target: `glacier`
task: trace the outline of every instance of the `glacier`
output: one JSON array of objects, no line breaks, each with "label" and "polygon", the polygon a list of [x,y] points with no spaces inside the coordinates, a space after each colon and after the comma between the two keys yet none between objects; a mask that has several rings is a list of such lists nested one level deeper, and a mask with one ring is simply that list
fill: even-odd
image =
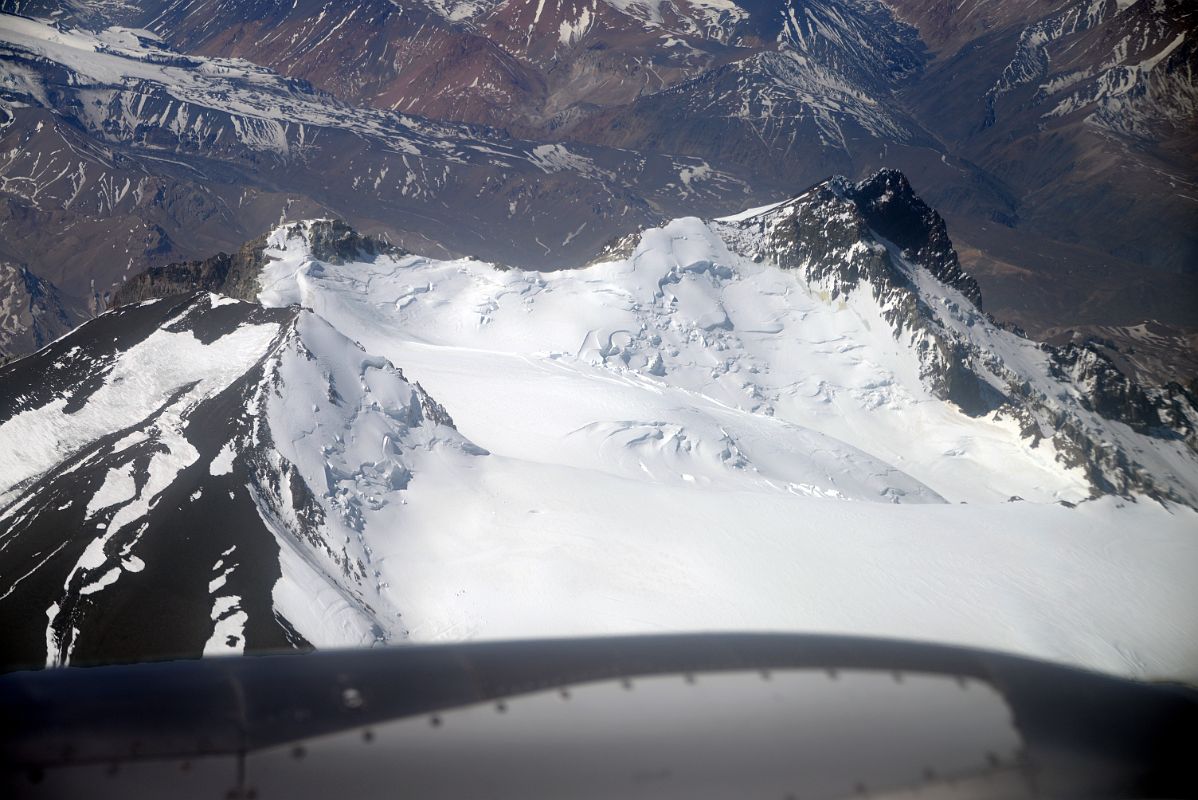
[{"label": "glacier", "polygon": [[[616,242],[588,266],[541,273],[469,259],[440,260],[393,251],[334,259],[314,244],[327,221],[284,223],[267,235],[256,303],[203,294],[121,307],[23,361],[68,373],[104,325],[150,318],[142,339],[111,355],[86,358],[87,387],[65,384],[58,399],[26,392],[0,424],[0,453],[10,453],[0,472],[0,621],[18,620],[30,603],[45,603],[38,632],[49,663],[65,663],[111,629],[104,602],[167,573],[199,609],[176,638],[201,653],[245,652],[283,644],[320,647],[665,631],[809,631],[908,638],[1004,650],[1140,678],[1194,678],[1198,655],[1192,611],[1198,604],[1198,461],[1184,436],[1151,435],[1096,413],[1086,402],[1088,387],[1055,369],[1052,353],[985,317],[951,264],[935,276],[911,252],[877,235],[837,240],[857,212],[834,187],[723,220],[679,219]],[[938,381],[946,347],[960,347],[980,396],[1009,396],[1005,403],[966,409]],[[779,256],[783,232],[815,213],[830,244],[817,258]],[[59,545],[41,524],[56,512],[86,522],[89,530]],[[1070,448],[1082,441],[1102,444],[1083,461]]]}]

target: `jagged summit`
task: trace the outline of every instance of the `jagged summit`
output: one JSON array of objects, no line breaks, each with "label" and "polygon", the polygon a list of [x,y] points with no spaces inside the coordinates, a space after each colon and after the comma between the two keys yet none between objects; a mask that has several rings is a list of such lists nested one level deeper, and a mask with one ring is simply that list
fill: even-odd
[{"label": "jagged summit", "polygon": [[343,220],[326,218],[306,220],[282,224],[263,239],[264,245],[286,248],[288,242],[293,239],[300,239],[312,258],[338,265],[353,261],[369,261],[381,255],[396,257],[406,255],[407,251],[390,243],[386,237],[360,234]]},{"label": "jagged summit", "polygon": [[[982,308],[981,291],[975,279],[963,271],[941,216],[918,196],[903,173],[893,169],[884,169],[855,184],[842,176],[834,176],[820,183],[791,200],[724,219],[761,230],[769,225],[774,236],[812,243],[820,239],[812,230],[799,231],[794,209],[814,203],[824,207],[847,201],[852,207],[843,209],[855,218],[843,231],[842,244],[857,240],[870,240],[892,245],[903,259],[926,270],[941,283],[958,291],[978,309]],[[890,270],[889,280],[902,280],[898,267],[879,258],[879,268]],[[795,221],[778,229],[777,222],[784,217]],[[823,254],[814,251],[808,256],[817,259]],[[851,284],[856,278],[845,276]]]},{"label": "jagged summit", "polygon": [[[837,176],[785,202],[717,222],[730,246],[749,257],[799,271],[832,298],[847,297],[862,289],[874,299],[896,336],[918,356],[920,378],[936,397],[951,402],[970,416],[1014,416],[1031,446],[1051,438],[1062,462],[1083,469],[1095,493],[1142,493],[1192,504],[1198,500],[1198,487],[1174,459],[1192,460],[1198,452],[1198,415],[1192,398],[1178,385],[1150,391],[1125,376],[1110,360],[1094,348],[1056,347],[1029,340],[1016,330],[1005,330],[982,312],[978,283],[962,271],[942,218],[916,195],[901,172],[884,170],[857,184]],[[1136,436],[1150,436],[1171,452],[1158,460],[1146,453]]]},{"label": "jagged summit", "polygon": [[918,196],[903,173],[892,169],[884,169],[854,186],[842,180],[844,195],[854,201],[870,228],[898,247],[903,257],[927,270],[940,282],[959,291],[977,307],[982,308],[981,290],[974,278],[963,271],[944,222],[940,215]]},{"label": "jagged summit", "polygon": [[[370,260],[380,255],[398,256],[405,255],[407,251],[390,243],[385,236],[361,235],[343,220],[327,218],[301,221],[281,226],[283,240],[298,238],[303,239],[312,257],[333,264]],[[277,231],[270,239],[277,246],[280,236]]]}]

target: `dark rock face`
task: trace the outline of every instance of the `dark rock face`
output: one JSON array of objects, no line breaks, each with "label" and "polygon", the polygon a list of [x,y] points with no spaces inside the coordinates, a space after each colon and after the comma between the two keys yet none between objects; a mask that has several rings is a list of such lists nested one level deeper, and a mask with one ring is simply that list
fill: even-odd
[{"label": "dark rock face", "polygon": [[0,262],[0,362],[38,349],[68,332],[84,318],[84,314],[65,298],[56,286],[31,272],[26,266]]},{"label": "dark rock face", "polygon": [[[324,219],[313,221],[305,227],[314,258],[333,264],[342,264],[348,261],[363,260],[371,260],[380,255],[400,256],[407,252],[403,249],[390,244],[382,238],[360,234],[341,219]],[[302,231],[297,225],[289,230],[298,234]]]},{"label": "dark rock face", "polygon": [[[240,413],[260,375],[254,369],[189,410],[184,445],[170,441],[164,416],[173,401],[84,446],[0,504],[8,545],[0,556],[0,579],[9,590],[0,602],[0,623],[7,632],[0,647],[0,666],[40,667],[46,663],[48,642],[77,665],[200,655],[213,629],[213,564],[226,571],[223,592],[238,597],[237,608],[248,614],[242,644],[250,650],[273,651],[302,645],[273,614],[271,589],[279,573],[277,543],[263,524],[241,473],[213,475],[208,467],[223,445],[247,423]],[[227,334],[242,324],[275,325],[281,333],[295,317],[294,309],[272,310],[242,303],[211,308],[206,294],[121,309],[98,318],[48,348],[0,370],[1,408],[15,410],[37,409],[65,395],[71,409],[82,410],[106,378],[116,355],[141,343],[171,320],[179,332],[210,323],[208,335]],[[116,496],[106,508],[96,508],[94,499],[114,471],[128,473],[134,497],[128,502]],[[181,448],[194,448],[194,460],[165,487],[154,484],[161,476],[156,461]],[[145,513],[134,525],[119,516],[141,501]],[[96,543],[109,527],[114,530],[99,548]]]},{"label": "dark rock face", "polygon": [[221,253],[206,259],[153,267],[131,278],[112,295],[112,306],[118,307],[147,300],[167,297],[199,290],[223,293],[240,299],[253,300],[258,291],[257,276],[264,263],[261,256],[266,241],[262,238],[244,245],[235,255]]},{"label": "dark rock face", "polygon": [[446,409],[429,395],[418,382],[414,385],[420,397],[420,402],[423,418],[435,424],[443,425],[455,429],[454,421]]},{"label": "dark rock face", "polygon": [[937,369],[928,371],[925,377],[938,395],[954,403],[967,415],[978,417],[992,413],[1011,401],[1007,396],[980,376],[975,361],[977,355],[967,342],[955,341],[946,345],[937,341],[938,351],[934,362],[938,365]]},{"label": "dark rock face", "polygon": [[916,196],[903,174],[885,170],[856,185],[840,177],[831,179],[782,206],[729,231],[729,238],[735,243],[743,232],[754,232],[767,251],[751,253],[756,258],[768,257],[784,268],[801,270],[812,283],[826,288],[833,299],[866,285],[898,336],[909,337],[924,363],[923,379],[937,396],[951,402],[970,415],[988,414],[1004,402],[1003,392],[980,377],[972,366],[976,356],[967,342],[956,341],[940,328],[905,268],[896,263],[885,243],[890,241],[914,267],[924,269],[945,286],[961,292],[974,306],[980,306],[980,291],[971,277],[962,272],[942,219]]},{"label": "dark rock face", "polygon": [[846,189],[846,196],[853,200],[870,228],[900,248],[904,257],[923,267],[942,283],[958,290],[976,306],[981,309],[981,291],[975,279],[962,270],[957,254],[950,241],[945,223],[938,213],[916,195],[904,174],[894,170],[882,170],[869,179]]},{"label": "dark rock face", "polygon": [[1119,370],[1111,360],[1095,347],[1068,344],[1058,348],[1049,348],[1051,369],[1055,376],[1068,381],[1080,390],[1082,401],[1087,407],[1106,418],[1124,423],[1143,434],[1160,436],[1180,436],[1192,441],[1195,437],[1193,399],[1178,383],[1151,394]]},{"label": "dark rock face", "polygon": [[[886,304],[897,302],[890,320],[900,331],[917,321],[915,313],[921,300],[911,285],[911,277],[892,259],[885,242],[899,246],[903,258],[924,269],[943,284],[958,291],[980,308],[981,297],[976,281],[962,271],[942,219],[916,196],[903,174],[887,169],[856,185],[841,177],[832,178],[776,209],[740,224],[739,229],[763,235],[767,252],[751,254],[758,258],[768,255],[785,268],[802,269],[812,279],[828,287],[833,297],[854,290],[862,281],[869,284],[876,298]],[[736,230],[729,231],[734,241],[740,238]]]}]

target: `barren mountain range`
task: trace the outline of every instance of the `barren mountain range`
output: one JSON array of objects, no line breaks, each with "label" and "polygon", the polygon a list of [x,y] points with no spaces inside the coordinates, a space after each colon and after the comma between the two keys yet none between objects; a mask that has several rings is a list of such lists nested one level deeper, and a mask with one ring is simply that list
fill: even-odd
[{"label": "barren mountain range", "polygon": [[[741,0],[516,0],[297,2],[210,0],[105,2],[4,0],[0,10],[43,20],[0,18],[0,257],[58,288],[72,307],[100,309],[123,280],[145,268],[232,252],[280,219],[329,214],[416,252],[556,268],[585,264],[609,240],[684,213],[712,215],[785,198],[836,173],[857,180],[886,166],[900,169],[947,222],[964,266],[981,283],[990,313],[1055,342],[1088,339],[1148,382],[1185,381],[1198,372],[1192,341],[1198,330],[1198,167],[1195,9],[1181,0],[889,0]],[[0,343],[7,354],[28,346]]]}]

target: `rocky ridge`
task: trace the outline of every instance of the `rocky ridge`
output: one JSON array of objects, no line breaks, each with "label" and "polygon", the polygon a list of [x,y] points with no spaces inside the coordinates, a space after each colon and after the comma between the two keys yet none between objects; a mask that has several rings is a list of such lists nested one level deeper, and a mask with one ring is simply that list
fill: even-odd
[{"label": "rocky ridge", "polygon": [[[1048,437],[1065,463],[1083,469],[1097,494],[1146,494],[1192,505],[1197,499],[1176,488],[1168,475],[1156,474],[1136,461],[1134,438],[1120,432],[1127,429],[1160,439],[1183,441],[1190,453],[1198,453],[1198,410],[1191,395],[1177,383],[1160,389],[1144,389],[1097,349],[1068,345],[1060,347],[1028,341],[1021,332],[1004,330],[982,311],[980,290],[972,277],[962,271],[942,219],[914,195],[902,174],[885,170],[858,184],[837,177],[787,202],[750,217],[720,223],[719,229],[730,246],[754,260],[765,260],[800,272],[833,299],[864,288],[871,293],[899,338],[919,355],[924,382],[941,398],[952,402],[968,415],[1014,416],[1033,447]],[[1046,368],[1053,381],[1030,379],[1029,358]],[[950,290],[935,301],[925,290],[927,277]]]},{"label": "rocky ridge", "polygon": [[[113,307],[197,291],[216,292],[230,297],[253,302],[262,288],[259,281],[261,271],[266,262],[267,235],[263,235],[246,243],[234,254],[220,253],[206,259],[153,267],[130,278],[112,296]],[[327,262],[337,264],[350,260],[367,260],[383,254],[398,255],[405,251],[380,237],[360,234],[342,220],[325,219],[292,224],[289,230],[308,239],[315,257]]]},{"label": "rocky ridge", "polygon": [[[0,370],[5,426],[24,426],[23,444],[0,459],[7,485],[0,491],[0,514],[5,542],[0,616],[7,631],[0,663],[30,665],[30,655],[45,650],[46,665],[308,647],[272,589],[286,570],[300,581],[325,574],[308,588],[332,587],[346,614],[369,621],[392,611],[380,597],[368,543],[361,539],[361,511],[405,486],[422,451],[444,447],[466,453],[480,452],[458,435],[444,409],[385,360],[369,356],[306,310],[271,309],[202,292],[128,305],[105,314],[54,344]],[[319,441],[299,440],[289,428],[301,413],[322,435]],[[384,439],[379,452],[354,439],[367,431]],[[60,406],[74,413],[65,426],[48,423]],[[49,609],[49,615],[24,613],[30,607]]]},{"label": "rocky ridge", "polygon": [[34,351],[70,331],[84,318],[83,314],[70,303],[54,285],[31,272],[26,266],[0,262],[0,362]]}]

